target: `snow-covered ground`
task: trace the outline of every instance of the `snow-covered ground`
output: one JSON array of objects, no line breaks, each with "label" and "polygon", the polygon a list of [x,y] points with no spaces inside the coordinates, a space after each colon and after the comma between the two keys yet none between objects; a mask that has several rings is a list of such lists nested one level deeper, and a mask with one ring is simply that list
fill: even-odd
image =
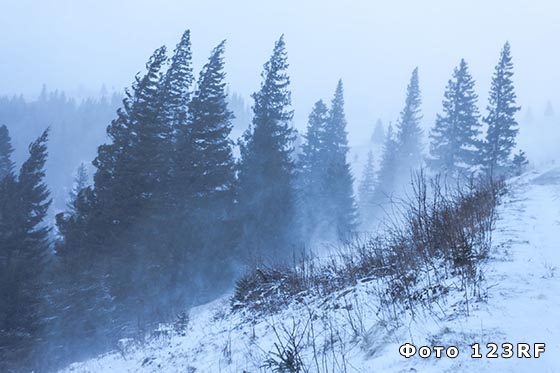
[{"label": "snow-covered ground", "polygon": [[[499,217],[493,237],[493,250],[486,266],[487,299],[470,305],[469,315],[454,311],[458,306],[458,297],[451,297],[440,305],[440,317],[418,314],[414,321],[404,315],[400,326],[395,325],[379,311],[374,290],[374,280],[366,280],[353,287],[330,295],[326,298],[296,298],[290,307],[279,314],[257,317],[240,312],[230,313],[229,296],[192,310],[186,332],[183,336],[164,328],[143,345],[124,341],[121,350],[87,361],[73,364],[62,372],[263,372],[272,370],[264,366],[267,359],[277,360],[275,344],[286,344],[292,335],[296,337],[303,363],[310,371],[347,372],[540,372],[560,372],[560,271],[560,249],[557,241],[560,237],[560,168],[551,167],[547,170],[531,172],[509,183],[509,192],[499,209]],[[404,357],[399,354],[399,345],[412,342],[417,346],[456,346],[460,352],[458,358],[436,358]],[[513,343],[515,355],[511,358],[486,358],[486,343],[498,343],[498,355],[503,352],[502,343]],[[530,353],[534,357],[534,343],[546,343],[545,352],[538,358],[517,358],[517,346],[520,342],[531,344]],[[473,343],[480,343],[482,358],[471,358]]]}]

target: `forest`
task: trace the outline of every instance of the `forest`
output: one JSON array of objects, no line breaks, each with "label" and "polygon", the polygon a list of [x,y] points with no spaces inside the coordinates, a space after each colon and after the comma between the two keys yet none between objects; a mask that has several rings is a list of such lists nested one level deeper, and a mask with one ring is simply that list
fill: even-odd
[{"label": "forest", "polygon": [[[317,241],[348,242],[375,228],[395,199],[406,194],[414,171],[443,176],[460,186],[482,180],[498,180],[523,173],[529,161],[516,142],[519,127],[511,47],[507,41],[497,56],[485,110],[480,110],[475,81],[464,58],[459,60],[446,85],[440,112],[427,135],[422,130],[421,70],[415,67],[403,92],[402,110],[393,125],[372,125],[372,140],[381,155],[378,161],[370,151],[362,172],[355,176],[350,161],[343,81],[334,76],[329,99],[318,99],[309,112],[305,134],[294,130],[287,45],[282,35],[274,44],[270,58],[263,64],[260,87],[252,94],[251,112],[226,83],[225,39],[216,46],[199,72],[193,71],[190,30],[186,30],[173,50],[163,46],[155,50],[123,96],[103,90],[99,98],[77,102],[61,92],[44,90],[35,102],[17,96],[0,98],[0,297],[5,300],[0,305],[0,371],[48,371],[113,349],[120,339],[138,336],[192,307],[209,301],[234,288],[247,272],[291,265],[314,248]],[[81,138],[93,139],[97,148],[84,147]],[[28,139],[29,133],[41,133],[36,139]]]}]

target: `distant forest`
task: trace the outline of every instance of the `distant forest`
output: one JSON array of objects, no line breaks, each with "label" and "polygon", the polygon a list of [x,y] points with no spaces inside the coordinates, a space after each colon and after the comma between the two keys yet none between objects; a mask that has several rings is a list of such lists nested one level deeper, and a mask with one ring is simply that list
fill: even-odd
[{"label": "distant forest", "polygon": [[[49,89],[44,85],[36,98],[26,98],[22,95],[0,96],[0,124],[9,127],[14,152],[13,159],[17,164],[22,164],[25,159],[28,146],[46,127],[50,127],[49,154],[46,164],[46,183],[49,187],[53,201],[51,217],[55,213],[64,210],[80,165],[83,163],[90,176],[92,169],[91,161],[95,156],[98,146],[108,140],[106,132],[107,126],[115,116],[117,110],[122,103],[123,93],[117,92],[109,92],[105,86],[101,88],[98,95],[78,100],[62,91]],[[235,113],[232,135],[238,138],[251,120],[250,107],[240,95],[234,92],[228,96],[230,109]]]}]

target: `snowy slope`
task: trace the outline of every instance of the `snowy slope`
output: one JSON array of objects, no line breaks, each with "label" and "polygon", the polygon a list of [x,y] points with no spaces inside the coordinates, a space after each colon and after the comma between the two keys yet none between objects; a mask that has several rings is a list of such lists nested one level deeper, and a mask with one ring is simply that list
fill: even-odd
[{"label": "snowy slope", "polygon": [[[560,253],[557,240],[560,236],[560,168],[552,168],[545,171],[530,173],[510,182],[508,195],[499,208],[499,218],[493,238],[494,249],[486,265],[487,299],[471,305],[470,315],[456,312],[457,304],[452,296],[440,308],[445,317],[419,316],[413,321],[404,316],[401,325],[394,325],[378,312],[373,279],[360,282],[357,286],[332,294],[325,298],[303,298],[294,300],[286,310],[277,315],[257,317],[239,312],[231,314],[228,296],[192,310],[187,332],[183,336],[164,328],[142,345],[124,342],[121,350],[84,362],[72,364],[62,372],[251,372],[271,371],[263,366],[266,360],[274,357],[275,343],[285,343],[291,334],[304,336],[300,342],[302,360],[311,371],[348,372],[560,372],[560,273],[556,270],[560,264]],[[546,343],[546,351],[538,358],[486,358],[488,342],[498,343],[530,343],[533,356],[533,343]],[[407,359],[399,354],[399,346],[408,342],[418,346],[429,345],[457,346],[460,352],[456,359],[415,356]],[[483,358],[471,359],[471,343],[480,342]]]}]

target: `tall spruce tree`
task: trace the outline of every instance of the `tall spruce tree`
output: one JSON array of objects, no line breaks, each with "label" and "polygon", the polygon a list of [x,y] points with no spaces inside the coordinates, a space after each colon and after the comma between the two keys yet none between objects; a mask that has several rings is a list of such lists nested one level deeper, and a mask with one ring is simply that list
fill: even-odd
[{"label": "tall spruce tree", "polygon": [[422,130],[420,126],[420,122],[422,118],[421,111],[421,95],[419,85],[418,68],[415,68],[412,73],[410,81],[407,90],[405,104],[396,125],[396,135],[398,163],[397,175],[400,180],[408,179],[411,169],[415,169],[421,166],[422,152]]},{"label": "tall spruce tree", "polygon": [[344,111],[343,82],[339,80],[334,95],[326,124],[323,156],[326,161],[325,180],[323,181],[327,200],[326,207],[328,211],[325,217],[332,221],[332,225],[339,238],[347,238],[349,234],[355,230],[357,222],[357,213],[353,190],[353,177],[351,173],[350,166],[347,161],[348,145],[346,127],[346,119]]},{"label": "tall spruce tree", "polygon": [[208,204],[225,206],[231,205],[234,180],[234,165],[231,140],[229,138],[233,113],[228,109],[227,100],[223,55],[226,41],[222,41],[212,52],[208,62],[202,70],[198,83],[198,88],[189,106],[191,121],[191,140],[193,149],[194,159],[191,178],[196,184],[194,188],[196,195],[204,200],[204,205]]},{"label": "tall spruce tree", "polygon": [[160,152],[164,144],[161,140],[167,132],[165,125],[159,120],[160,112],[159,87],[163,64],[166,62],[165,47],[161,47],[155,51],[146,66],[148,72],[143,76],[137,75],[131,91],[127,89],[122,108],[117,111],[117,119],[113,120],[107,131],[112,143],[100,145],[96,159],[93,163],[97,170],[94,176],[95,190],[100,210],[98,225],[92,229],[104,232],[104,236],[111,241],[116,239],[142,217],[149,201],[153,196],[162,177],[161,173],[165,168],[165,160]]},{"label": "tall spruce tree", "polygon": [[0,370],[5,371],[16,367],[18,360],[23,360],[26,350],[15,351],[16,347],[22,340],[14,340],[17,330],[14,326],[17,321],[16,311],[8,300],[18,291],[15,282],[14,274],[9,271],[12,266],[12,257],[16,256],[17,244],[15,240],[16,223],[17,201],[17,180],[13,170],[13,163],[11,156],[13,150],[7,126],[2,125],[0,129],[0,172],[2,176],[0,180],[0,299],[4,300],[0,304]]},{"label": "tall spruce tree", "polygon": [[443,102],[443,114],[437,114],[435,125],[430,134],[431,141],[429,165],[435,171],[443,170],[454,175],[461,174],[471,171],[480,163],[478,158],[480,142],[477,138],[481,132],[480,116],[477,106],[477,95],[474,90],[474,81],[469,72],[467,63],[462,58],[459,66],[454,69],[453,75],[447,85]]},{"label": "tall spruce tree", "polygon": [[389,124],[386,135],[379,167],[377,174],[377,179],[373,201],[374,206],[377,208],[390,198],[394,191],[397,179],[397,171],[399,159],[398,154],[398,144],[391,124]]},{"label": "tall spruce tree", "polygon": [[162,107],[161,111],[162,121],[169,126],[172,136],[172,143],[168,147],[167,152],[172,151],[170,159],[169,171],[171,175],[170,184],[166,186],[170,188],[168,200],[162,203],[169,204],[169,208],[180,205],[182,209],[188,193],[189,173],[192,166],[192,149],[190,137],[190,121],[188,108],[192,93],[194,80],[192,62],[190,31],[186,30],[174,51],[169,68],[162,79],[160,91]]},{"label": "tall spruce tree", "polygon": [[414,68],[410,81],[407,87],[405,105],[399,116],[396,126],[396,134],[394,134],[392,128],[388,130],[385,141],[377,179],[377,184],[374,201],[376,205],[382,205],[395,192],[400,193],[409,180],[411,171],[421,166],[422,154],[422,130],[420,126],[420,122],[422,118],[420,108],[421,102],[418,73],[418,68]]},{"label": "tall spruce tree", "polygon": [[241,146],[241,158],[239,166],[239,205],[242,224],[242,245],[257,259],[285,259],[290,256],[294,242],[293,231],[293,223],[295,211],[294,163],[292,158],[294,134],[291,124],[293,113],[290,108],[291,100],[287,71],[288,65],[283,35],[276,43],[270,60],[264,65],[260,90],[253,94],[254,104],[253,109],[254,115],[251,128],[245,133]]},{"label": "tall spruce tree", "polygon": [[49,248],[49,228],[43,224],[50,204],[49,192],[44,182],[47,151],[48,129],[41,136],[29,146],[29,158],[23,163],[17,181],[10,173],[2,183],[0,212],[0,288],[1,298],[9,301],[0,303],[0,368],[7,371],[25,366],[29,367],[31,356],[39,337],[43,322],[40,312],[42,305],[42,280]]},{"label": "tall spruce tree", "polygon": [[[100,260],[109,268],[101,269],[110,273],[109,284],[112,295],[118,307],[114,317],[123,329],[134,328],[158,314],[163,317],[155,295],[167,285],[164,281],[159,282],[155,280],[161,273],[161,268],[168,258],[168,247],[160,239],[167,236],[160,230],[163,225],[161,201],[165,199],[164,193],[169,171],[169,127],[161,118],[161,81],[164,65],[167,60],[165,46],[155,51],[146,65],[147,71],[145,75],[137,75],[131,91],[127,90],[123,105],[107,130],[111,142],[99,147],[98,154],[93,163],[97,169],[94,178],[94,198],[86,198],[95,202],[95,211],[89,215],[93,218],[88,225],[88,250],[95,250],[101,255]],[[130,309],[137,309],[135,322],[128,313]],[[141,271],[144,275],[138,276]]]},{"label": "tall spruce tree", "polygon": [[483,122],[488,125],[486,136],[481,155],[484,169],[487,175],[492,176],[504,175],[511,170],[512,162],[511,156],[512,151],[516,144],[516,138],[518,131],[518,124],[515,118],[515,114],[521,109],[516,104],[516,96],[512,79],[514,74],[510,46],[509,42],[506,42],[501,52],[499,61],[495,68],[492,80],[489,96],[489,102],[487,108],[488,112],[487,116],[483,118]]},{"label": "tall spruce tree", "polygon": [[324,147],[326,134],[325,132],[329,116],[329,112],[327,107],[321,99],[315,103],[311,112],[309,115],[307,129],[301,149],[298,167],[298,192],[300,205],[298,209],[301,221],[300,224],[303,237],[307,243],[314,238],[315,234],[325,230],[324,223],[325,223],[323,208],[326,202],[324,176],[326,168],[324,155],[325,151]]},{"label": "tall spruce tree", "polygon": [[235,173],[232,143],[229,137],[232,127],[233,113],[228,109],[223,56],[226,41],[222,41],[212,52],[207,64],[202,69],[198,82],[198,87],[189,105],[190,121],[190,140],[192,151],[192,162],[189,172],[191,183],[191,194],[189,199],[191,214],[191,223],[198,235],[191,243],[191,247],[197,245],[199,250],[197,268],[204,271],[206,276],[218,280],[225,280],[226,261],[231,258],[231,250],[235,245],[232,232],[232,212],[234,200]]}]

